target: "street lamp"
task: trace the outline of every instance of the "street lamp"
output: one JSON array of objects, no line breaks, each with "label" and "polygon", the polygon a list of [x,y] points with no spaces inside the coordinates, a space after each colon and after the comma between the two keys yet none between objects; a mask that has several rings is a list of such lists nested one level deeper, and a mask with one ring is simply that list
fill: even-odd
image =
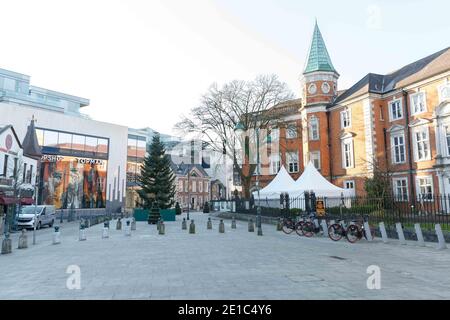
[{"label": "street lamp", "polygon": [[[258,201],[257,210],[257,217],[256,222],[258,230],[257,233],[258,237],[263,235],[262,231],[261,220],[261,213],[260,192],[259,184],[260,172],[260,165],[259,144],[259,127],[255,127],[256,135],[256,150],[257,154],[256,173],[256,184]],[[246,131],[244,125],[240,122],[238,122],[235,127],[234,130],[237,135],[240,136]],[[244,148],[245,150],[245,145]]]}]

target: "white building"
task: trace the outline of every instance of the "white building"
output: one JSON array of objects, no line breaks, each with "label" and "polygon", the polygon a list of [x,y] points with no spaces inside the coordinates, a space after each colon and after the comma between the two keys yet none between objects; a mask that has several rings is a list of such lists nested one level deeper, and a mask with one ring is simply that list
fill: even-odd
[{"label": "white building", "polygon": [[36,87],[30,85],[30,77],[22,74],[0,69],[0,123],[9,124],[13,126],[17,134],[18,140],[22,141],[27,131],[27,127],[33,117],[36,121],[35,125],[39,143],[43,153],[39,175],[39,202],[45,204],[52,204],[59,208],[69,208],[73,205],[76,209],[95,208],[110,208],[115,211],[122,207],[125,196],[127,144],[128,127],[93,120],[79,112],[81,108],[89,105],[89,100],[57,92]]}]

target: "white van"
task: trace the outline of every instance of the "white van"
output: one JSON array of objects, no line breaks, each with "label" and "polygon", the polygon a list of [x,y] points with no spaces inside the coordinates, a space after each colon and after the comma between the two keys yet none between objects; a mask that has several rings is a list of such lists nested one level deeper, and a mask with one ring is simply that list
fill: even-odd
[{"label": "white van", "polygon": [[36,229],[40,229],[43,226],[47,225],[50,227],[52,227],[56,219],[56,211],[54,205],[42,205],[38,206],[31,205],[27,206],[23,206],[18,216],[18,228],[25,228],[30,229],[34,228],[35,219],[35,211],[36,213]]}]

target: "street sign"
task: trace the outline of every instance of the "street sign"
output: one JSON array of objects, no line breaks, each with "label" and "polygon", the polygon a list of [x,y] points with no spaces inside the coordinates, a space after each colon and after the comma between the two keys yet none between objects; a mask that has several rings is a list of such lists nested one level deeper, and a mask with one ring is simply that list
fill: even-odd
[{"label": "street sign", "polygon": [[316,210],[317,216],[324,216],[325,214],[325,209],[324,200],[319,198],[319,199],[316,200]]}]

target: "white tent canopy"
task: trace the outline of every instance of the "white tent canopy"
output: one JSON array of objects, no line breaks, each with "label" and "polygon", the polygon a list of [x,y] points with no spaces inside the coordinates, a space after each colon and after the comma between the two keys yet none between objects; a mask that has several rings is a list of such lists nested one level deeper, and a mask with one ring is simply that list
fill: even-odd
[{"label": "white tent canopy", "polygon": [[[288,173],[284,166],[281,167],[278,173],[275,177],[267,186],[260,190],[260,198],[267,198],[272,199],[277,198],[279,199],[281,193],[289,192],[288,193],[295,191],[295,182],[293,178]],[[257,192],[254,192],[255,199],[257,195]]]},{"label": "white tent canopy", "polygon": [[316,197],[339,197],[343,194],[345,198],[351,195],[351,190],[338,187],[327,180],[323,177],[315,167],[311,161],[306,167],[303,173],[295,182],[295,191],[290,193],[290,198],[297,197],[303,195],[305,191],[314,191]]}]

